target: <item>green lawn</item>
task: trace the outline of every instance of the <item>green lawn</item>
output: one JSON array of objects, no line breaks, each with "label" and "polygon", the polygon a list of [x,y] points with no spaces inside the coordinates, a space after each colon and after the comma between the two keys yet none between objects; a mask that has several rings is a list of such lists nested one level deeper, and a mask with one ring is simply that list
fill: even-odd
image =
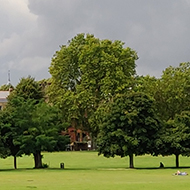
[{"label": "green lawn", "polygon": [[[118,157],[114,158],[105,158],[102,156],[97,156],[97,152],[62,152],[58,153],[44,153],[44,158],[43,162],[49,165],[49,169],[32,169],[33,165],[33,158],[26,156],[18,159],[18,169],[13,171],[13,158],[0,159],[0,188],[3,190],[12,190],[35,189],[46,190],[50,189],[57,190],[65,189],[72,190],[113,190],[111,189],[121,190],[125,189],[136,190],[167,190],[174,190],[181,189],[183,190],[190,189],[190,176],[174,176],[172,174],[177,171],[175,167],[174,169],[175,161],[174,157],[153,157],[148,155],[144,156],[135,157],[135,165],[136,169],[128,169],[128,158],[122,158]],[[184,157],[180,157],[180,165],[184,168],[180,168],[180,170],[190,173],[190,158]],[[158,169],[159,163],[161,160],[167,168],[162,169]],[[64,163],[66,169],[60,169],[60,163]]]}]

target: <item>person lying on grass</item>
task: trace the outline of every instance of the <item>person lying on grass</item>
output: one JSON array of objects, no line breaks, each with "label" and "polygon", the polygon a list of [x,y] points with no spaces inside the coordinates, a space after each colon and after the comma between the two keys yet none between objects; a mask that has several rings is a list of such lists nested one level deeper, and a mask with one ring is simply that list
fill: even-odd
[{"label": "person lying on grass", "polygon": [[180,172],[179,170],[173,175],[188,175],[188,173],[186,172]]}]

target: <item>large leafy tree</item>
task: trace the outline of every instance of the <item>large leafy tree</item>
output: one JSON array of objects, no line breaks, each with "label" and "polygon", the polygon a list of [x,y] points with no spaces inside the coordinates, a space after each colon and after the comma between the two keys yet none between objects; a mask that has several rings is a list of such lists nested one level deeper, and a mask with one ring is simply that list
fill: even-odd
[{"label": "large leafy tree", "polygon": [[179,155],[182,154],[188,153],[188,149],[184,147],[182,142],[185,141],[184,136],[187,136],[187,130],[184,135],[183,125],[179,124],[178,120],[179,116],[182,112],[190,110],[190,103],[189,105],[190,99],[190,63],[188,62],[186,63],[182,63],[177,67],[173,67],[171,66],[165,69],[160,79],[157,80],[154,86],[155,86],[154,93],[152,93],[155,100],[156,104],[157,111],[159,115],[166,124],[162,129],[160,137],[161,137],[161,143],[158,144],[159,149],[159,153],[163,155],[169,155],[174,154],[176,157],[176,167],[180,166],[179,165]]},{"label": "large leafy tree", "polygon": [[116,96],[113,100],[103,104],[101,110],[99,107],[99,117],[100,133],[98,137],[98,146],[99,154],[102,154],[107,157],[118,155],[122,157],[129,156],[130,160],[130,168],[134,168],[133,159],[133,155],[141,155],[147,153],[154,153],[155,141],[157,138],[157,133],[159,129],[160,122],[157,116],[153,105],[153,101],[150,97],[143,93],[139,92],[132,92],[125,95],[120,95]]},{"label": "large leafy tree", "polygon": [[176,122],[176,114],[179,115],[184,111],[189,111],[190,107],[189,103],[190,101],[190,63],[189,62],[185,63],[181,63],[178,67],[173,67],[171,66],[165,69],[160,79],[156,79],[153,77],[145,76],[147,77],[141,77],[137,78],[137,84],[136,89],[143,91],[147,93],[152,96],[155,100],[155,104],[157,112],[162,119],[165,124],[159,130],[161,139],[157,141],[157,145],[158,149],[156,154],[167,155],[175,154],[176,158],[176,165],[178,168],[179,162],[179,155],[184,153],[185,149],[187,152],[188,150],[182,146],[181,141],[184,141],[183,136],[185,135],[181,135],[181,140],[177,136],[183,132],[183,129],[179,130],[182,125],[178,125],[178,131],[173,123]]},{"label": "large leafy tree", "polygon": [[[64,126],[61,121],[60,117],[59,112],[54,106],[51,106],[43,102],[37,104],[33,101],[30,100],[26,101],[20,101],[15,108],[14,113],[13,111],[15,125],[20,131],[14,140],[15,144],[19,145],[20,148],[19,153],[28,155],[33,154],[34,158],[35,168],[42,168],[42,157],[41,152],[44,151],[50,151],[50,152],[54,151],[65,150],[65,146],[69,143],[69,139],[66,137],[61,135],[61,131],[64,130]],[[23,113],[24,110],[24,115],[19,113]]]},{"label": "large leafy tree", "polygon": [[59,105],[63,112],[64,118],[76,127],[85,127],[96,135],[98,130],[94,127],[94,113],[102,100],[109,99],[117,93],[123,93],[131,86],[130,82],[132,77],[135,73],[135,61],[137,58],[137,53],[130,48],[125,47],[122,41],[101,40],[89,34],[85,35],[83,34],[79,34],[69,41],[68,45],[62,46],[60,50],[55,53],[49,70],[52,77],[48,95],[51,102]]},{"label": "large leafy tree", "polygon": [[160,152],[158,152],[164,156],[167,155],[171,155],[174,154],[176,158],[176,167],[179,167],[179,155],[189,156],[190,154],[190,112],[188,111],[184,111],[180,114],[176,114],[174,118],[167,121],[165,128],[165,129],[161,135],[160,138],[163,143],[160,143],[158,147],[159,147]]},{"label": "large leafy tree", "polygon": [[43,93],[41,88],[38,83],[31,77],[26,78],[22,78],[20,82],[16,87],[9,97],[9,101],[7,106],[5,110],[8,114],[5,116],[8,117],[8,116],[12,119],[7,118],[5,125],[2,129],[1,132],[4,142],[10,150],[11,154],[15,157],[24,154],[34,154],[35,168],[39,168],[42,167],[42,158],[41,151],[50,151],[61,150],[65,149],[65,144],[68,143],[68,139],[61,135],[61,130],[64,129],[58,109],[45,103]]},{"label": "large leafy tree", "polygon": [[[43,100],[44,96],[44,94],[40,85],[36,82],[34,78],[30,76],[26,77],[28,78],[22,78],[16,87],[11,93],[8,98],[8,104],[6,108],[3,112],[4,118],[3,116],[4,120],[2,127],[1,128],[1,137],[3,141],[5,148],[6,146],[9,150],[9,154],[13,156],[14,158],[14,166],[15,170],[17,168],[16,157],[21,155],[20,146],[16,143],[15,139],[24,131],[21,130],[23,129],[18,127],[18,122],[20,123],[25,121],[27,120],[31,120],[31,114],[26,110],[28,109],[27,104],[23,106],[22,102],[23,103],[29,101],[35,102],[35,104]],[[16,119],[14,118],[20,118],[20,120]],[[30,127],[28,126],[26,125],[26,127]]]}]

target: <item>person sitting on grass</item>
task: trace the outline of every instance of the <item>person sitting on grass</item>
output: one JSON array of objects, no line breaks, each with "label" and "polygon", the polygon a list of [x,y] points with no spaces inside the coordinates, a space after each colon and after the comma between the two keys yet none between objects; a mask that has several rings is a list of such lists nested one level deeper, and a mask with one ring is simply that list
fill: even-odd
[{"label": "person sitting on grass", "polygon": [[160,164],[160,168],[164,168],[164,165],[161,161]]}]

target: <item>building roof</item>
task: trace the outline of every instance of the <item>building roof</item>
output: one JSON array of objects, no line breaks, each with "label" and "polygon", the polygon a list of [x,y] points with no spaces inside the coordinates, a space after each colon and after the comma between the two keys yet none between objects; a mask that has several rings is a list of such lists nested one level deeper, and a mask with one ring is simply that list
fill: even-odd
[{"label": "building roof", "polygon": [[0,91],[0,102],[7,102],[7,97],[9,96],[10,92],[8,91]]}]

